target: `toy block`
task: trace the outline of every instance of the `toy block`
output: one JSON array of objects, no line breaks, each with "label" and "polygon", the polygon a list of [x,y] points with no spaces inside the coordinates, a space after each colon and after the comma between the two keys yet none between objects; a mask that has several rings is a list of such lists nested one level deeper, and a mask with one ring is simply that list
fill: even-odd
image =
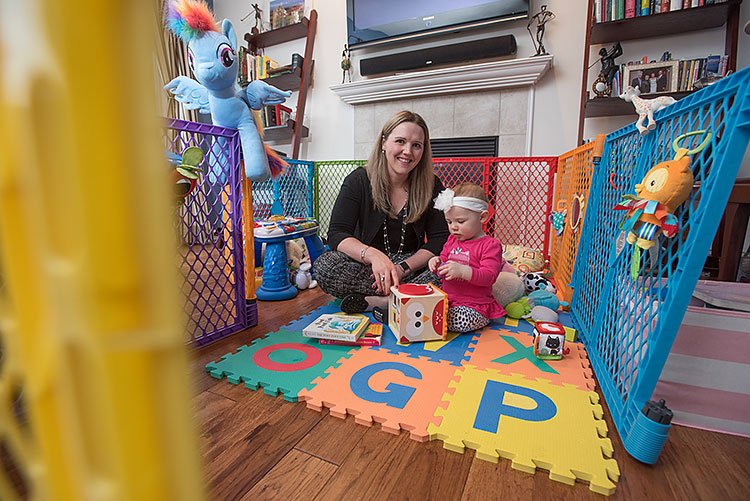
[{"label": "toy block", "polygon": [[577,330],[573,328],[565,326],[564,325],[565,333],[565,340],[569,342],[576,342],[578,338],[577,337]]},{"label": "toy block", "polygon": [[404,343],[409,343],[417,341],[445,340],[447,333],[446,317],[448,304],[447,296],[442,290],[431,284],[404,284],[397,286],[392,286],[389,302],[389,318],[388,325],[398,341]]},{"label": "toy block", "polygon": [[566,330],[561,324],[548,322],[537,322],[532,332],[533,340],[533,352],[536,357],[543,360],[558,360],[562,358],[563,351],[566,338]]}]

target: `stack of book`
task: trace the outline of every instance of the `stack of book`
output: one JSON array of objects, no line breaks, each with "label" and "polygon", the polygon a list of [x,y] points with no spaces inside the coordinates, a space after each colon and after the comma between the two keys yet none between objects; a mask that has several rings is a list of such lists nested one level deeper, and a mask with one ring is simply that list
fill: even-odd
[{"label": "stack of book", "polygon": [[728,0],[595,0],[594,8],[595,20],[596,23],[614,21],[642,16],[664,13],[679,10],[700,7],[707,5],[726,2]]},{"label": "stack of book", "polygon": [[369,319],[363,315],[322,314],[310,324],[302,330],[303,336],[325,340],[342,341],[350,343],[357,342],[363,335],[369,324]]},{"label": "stack of book", "polygon": [[728,60],[728,56],[723,56],[713,55],[706,58],[702,58],[680,61],[678,81],[678,88],[675,90],[684,91],[693,90],[695,82],[706,76],[721,77],[726,77]]},{"label": "stack of book", "polygon": [[250,82],[257,79],[263,79],[276,74],[292,71],[291,65],[283,67],[277,62],[262,54],[255,55],[250,52],[244,47],[240,46],[238,50],[238,57],[240,66],[238,73],[238,81],[241,86],[245,86]]},{"label": "stack of book", "polygon": [[370,323],[360,338],[353,342],[328,339],[319,339],[319,344],[338,345],[365,346],[380,346],[382,341],[383,325],[378,323]]}]

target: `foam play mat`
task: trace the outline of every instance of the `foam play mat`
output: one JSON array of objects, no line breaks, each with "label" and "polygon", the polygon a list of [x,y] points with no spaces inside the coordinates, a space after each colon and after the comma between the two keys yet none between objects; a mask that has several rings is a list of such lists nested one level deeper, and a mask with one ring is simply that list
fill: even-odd
[{"label": "foam play mat", "polygon": [[[569,350],[562,360],[539,360],[532,353],[531,325],[527,321],[513,322],[502,319],[477,332],[460,335],[449,333],[447,340],[403,345],[384,325],[383,342],[380,347],[356,347],[319,344],[317,340],[301,336],[302,329],[323,313],[339,313],[339,308],[330,303],[208,365],[205,369],[213,376],[276,396],[281,393],[286,401],[305,401],[308,407],[320,411],[328,407],[332,416],[342,418],[352,414],[357,423],[368,426],[379,423],[383,431],[397,434],[404,430],[417,441],[442,440],[446,449],[463,454],[466,448],[474,449],[478,458],[494,462],[502,458],[511,459],[513,468],[532,473],[538,468],[549,471],[550,478],[563,483],[587,482],[592,491],[608,495],[613,493],[619,472],[603,416],[586,352],[580,343],[564,343]],[[569,316],[562,312],[560,322],[570,326]]]}]

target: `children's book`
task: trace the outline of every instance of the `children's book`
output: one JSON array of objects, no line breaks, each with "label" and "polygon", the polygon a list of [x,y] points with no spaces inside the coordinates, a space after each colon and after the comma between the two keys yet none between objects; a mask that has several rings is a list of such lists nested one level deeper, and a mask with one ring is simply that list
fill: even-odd
[{"label": "children's book", "polygon": [[358,340],[369,324],[369,319],[363,316],[355,315],[323,314],[303,329],[303,336],[321,339],[327,339],[352,342]]},{"label": "children's book", "polygon": [[361,337],[355,341],[351,342],[328,339],[320,339],[318,343],[328,345],[339,345],[362,346],[380,346],[382,341],[382,334],[383,328],[382,324],[376,323],[370,323],[369,325]]}]

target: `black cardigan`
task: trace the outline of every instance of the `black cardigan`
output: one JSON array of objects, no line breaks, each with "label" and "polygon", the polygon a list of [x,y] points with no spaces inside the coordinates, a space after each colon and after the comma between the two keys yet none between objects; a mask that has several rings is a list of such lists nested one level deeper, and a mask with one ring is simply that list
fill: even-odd
[{"label": "black cardigan", "polygon": [[[367,245],[371,245],[377,233],[386,220],[387,215],[374,207],[370,182],[364,167],[359,167],[347,176],[342,185],[333,208],[328,233],[328,243],[331,249],[336,250],[341,242],[348,237],[353,237]],[[407,231],[412,231],[416,234],[418,242],[425,242],[420,248],[427,249],[435,255],[439,255],[447,239],[449,233],[443,213],[434,208],[432,201],[428,208],[418,221],[407,224]],[[435,175],[432,200],[445,188],[439,178]]]}]

